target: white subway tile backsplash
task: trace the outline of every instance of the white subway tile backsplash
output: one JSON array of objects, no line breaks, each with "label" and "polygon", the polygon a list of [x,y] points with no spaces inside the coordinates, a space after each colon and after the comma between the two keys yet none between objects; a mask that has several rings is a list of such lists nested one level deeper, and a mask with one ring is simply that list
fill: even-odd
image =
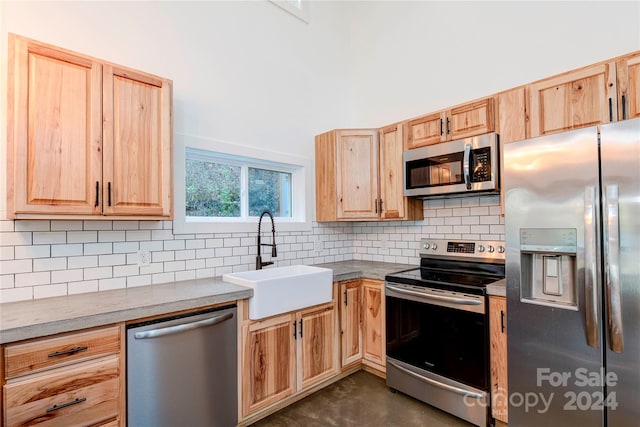
[{"label": "white subway tile backsplash", "polygon": [[133,276],[127,277],[127,286],[130,287],[143,286],[150,285],[151,283],[151,278],[152,278],[151,274],[144,274],[146,275]]},{"label": "white subway tile backsplash", "polygon": [[[149,230],[129,230],[125,231],[126,235],[126,241],[146,241],[151,240],[151,231]],[[159,243],[162,244],[162,242]],[[141,248],[142,250],[142,245]]]},{"label": "white subway tile backsplash", "polygon": [[185,270],[185,261],[171,261],[169,262],[165,262],[164,265],[164,272],[172,272]]},{"label": "white subway tile backsplash", "polygon": [[99,255],[98,260],[98,265],[102,267],[105,266],[113,266],[122,265],[126,263],[126,254],[112,254],[110,255]]},{"label": "white subway tile backsplash", "polygon": [[67,234],[67,243],[94,243],[98,241],[98,231],[68,231]]},{"label": "white subway tile backsplash", "polygon": [[84,280],[91,280],[108,278],[112,278],[112,267],[104,267],[84,268]]},{"label": "white subway tile backsplash", "polygon": [[49,258],[33,259],[33,271],[42,271],[63,270],[67,269],[67,257],[60,257],[56,258]]},{"label": "white subway tile backsplash", "polygon": [[203,239],[198,239],[194,240],[186,240],[185,243],[185,249],[200,249],[205,247],[205,240]]},{"label": "white subway tile backsplash", "polygon": [[170,229],[166,229],[164,230],[151,230],[151,240],[173,240],[173,234],[171,230]]},{"label": "white subway tile backsplash", "polygon": [[69,294],[78,294],[91,292],[95,292],[99,290],[98,280],[89,280],[85,281],[80,281],[67,284]]},{"label": "white subway tile backsplash", "polygon": [[15,246],[14,259],[42,258],[46,258],[51,256],[51,249],[50,245],[32,245],[28,246]]},{"label": "white subway tile backsplash", "polygon": [[125,240],[125,231],[98,231],[98,242],[119,242]]},{"label": "white subway tile backsplash", "polygon": [[169,241],[164,241],[164,249],[165,251],[174,250],[183,250],[185,247],[185,241],[183,240],[167,240]]},{"label": "white subway tile backsplash", "polygon": [[15,223],[15,231],[31,231],[33,232],[50,231],[50,221],[46,220],[16,220]]},{"label": "white subway tile backsplash", "polygon": [[127,284],[127,279],[124,277],[115,278],[99,279],[99,290],[103,291],[105,290],[122,289],[126,288]]},{"label": "white subway tile backsplash", "polygon": [[140,221],[139,224],[139,229],[145,229],[150,230],[159,229],[163,229],[163,222],[161,221]]},{"label": "white subway tile backsplash", "polygon": [[50,231],[79,231],[83,230],[83,221],[77,221],[69,220],[71,221],[57,220],[51,221],[51,226]]},{"label": "white subway tile backsplash", "polygon": [[119,253],[128,253],[137,252],[139,249],[139,242],[114,242],[113,245],[113,252],[114,254]]},{"label": "white subway tile backsplash", "polygon": [[83,222],[83,230],[89,231],[92,230],[96,231],[105,230],[112,230],[113,228],[113,224],[112,226],[113,221],[102,221],[88,220]]},{"label": "white subway tile backsplash", "polygon": [[183,271],[175,272],[175,281],[191,280],[196,278],[196,274],[195,270],[189,270],[187,271]]},{"label": "white subway tile backsplash", "polygon": [[33,237],[31,232],[15,232],[11,231],[9,232],[0,232],[0,246],[30,245],[34,243],[33,241]]},{"label": "white subway tile backsplash", "polygon": [[188,260],[195,259],[195,250],[181,250],[175,252],[175,260]]},{"label": "white subway tile backsplash", "polygon": [[27,287],[23,288],[0,289],[0,303],[4,303],[20,301],[29,300],[33,299],[33,287]]},{"label": "white subway tile backsplash", "polygon": [[147,266],[141,267],[139,267],[140,273],[141,275],[148,274],[153,274],[163,272],[163,263],[157,262],[159,263],[153,263]]},{"label": "white subway tile backsplash", "polygon": [[82,244],[79,243],[75,244],[67,244],[51,245],[51,256],[53,257],[74,256],[78,256],[83,255],[84,248]]},{"label": "white subway tile backsplash", "polygon": [[136,230],[141,229],[144,227],[140,227],[138,221],[113,221],[113,230]]},{"label": "white subway tile backsplash", "polygon": [[158,284],[171,282],[175,281],[175,274],[172,272],[168,272],[166,273],[157,273],[152,275],[152,284]]},{"label": "white subway tile backsplash", "polygon": [[[204,278],[215,277],[216,275],[216,269],[214,268],[203,268],[205,269],[200,269],[196,270],[196,278]],[[218,275],[222,275],[224,273],[219,272]]]},{"label": "white subway tile backsplash", "polygon": [[185,264],[185,268],[188,270],[194,270],[201,269],[206,267],[206,263],[204,259],[197,259],[193,260],[187,260]]},{"label": "white subway tile backsplash", "polygon": [[53,284],[49,285],[37,286],[33,288],[34,299],[42,298],[46,298],[67,295],[68,291],[67,283],[60,283],[58,284]]},{"label": "white subway tile backsplash", "polygon": [[0,261],[7,260],[11,260],[15,259],[15,252],[14,247],[10,246],[4,247],[5,246],[0,246]]},{"label": "white subway tile backsplash", "polygon": [[25,259],[23,260],[16,260],[0,261],[0,274],[6,274],[23,273],[32,272],[33,261],[30,259]]},{"label": "white subway tile backsplash", "polygon": [[14,285],[15,287],[34,286],[49,284],[51,283],[50,276],[50,272],[46,271],[47,272],[27,273],[15,274],[15,280]]},{"label": "white subway tile backsplash", "polygon": [[199,249],[197,250],[196,251],[196,258],[211,258],[215,256],[215,250],[213,249]]},{"label": "white subway tile backsplash", "polygon": [[162,251],[164,247],[163,241],[140,241],[139,244],[140,250],[155,251]]},{"label": "white subway tile backsplash", "polygon": [[138,275],[139,273],[139,267],[136,265],[119,265],[113,267],[113,276],[116,277],[127,276],[131,276]]},{"label": "white subway tile backsplash", "polygon": [[100,255],[111,254],[113,251],[113,243],[85,243],[84,246],[84,255]]},{"label": "white subway tile backsplash", "polygon": [[0,233],[5,232],[13,232],[15,229],[15,221],[9,220],[0,220]]},{"label": "white subway tile backsplash", "polygon": [[83,274],[83,269],[72,269],[74,270],[54,271],[51,272],[51,283],[55,283],[72,282],[82,281],[84,277]]},{"label": "white subway tile backsplash", "polygon": [[98,257],[94,255],[90,256],[86,256],[70,257],[68,259],[68,269],[98,267]]},{"label": "white subway tile backsplash", "polygon": [[162,252],[152,252],[152,262],[155,263],[159,262],[172,261],[175,259],[175,255],[174,251],[164,251]]},{"label": "white subway tile backsplash", "polygon": [[15,287],[15,275],[11,274],[6,274],[8,275],[0,275],[0,289],[4,289],[11,288]]}]

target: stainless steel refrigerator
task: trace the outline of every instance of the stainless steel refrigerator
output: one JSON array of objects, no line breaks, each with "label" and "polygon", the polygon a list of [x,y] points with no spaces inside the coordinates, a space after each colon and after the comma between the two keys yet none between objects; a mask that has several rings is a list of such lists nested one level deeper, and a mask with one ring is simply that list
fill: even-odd
[{"label": "stainless steel refrigerator", "polygon": [[504,161],[507,304],[509,424],[518,427],[537,426],[623,427],[640,425],[640,118],[524,140],[504,145]]}]

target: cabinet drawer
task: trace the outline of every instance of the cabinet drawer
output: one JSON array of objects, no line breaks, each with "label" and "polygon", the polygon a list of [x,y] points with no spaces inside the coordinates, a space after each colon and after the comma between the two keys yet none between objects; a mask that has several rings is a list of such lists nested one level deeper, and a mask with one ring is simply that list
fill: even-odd
[{"label": "cabinet drawer", "polygon": [[119,360],[116,355],[99,361],[79,364],[28,377],[8,384],[4,385],[5,415],[6,427],[24,426],[42,423],[43,426],[88,426],[112,420],[118,416],[119,377]]},{"label": "cabinet drawer", "polygon": [[21,344],[9,345],[5,346],[5,374],[8,379],[22,375],[37,372],[54,367],[62,366],[71,362],[75,362],[120,352],[120,331],[118,327],[112,327],[86,332],[76,333],[58,337],[34,341]]}]

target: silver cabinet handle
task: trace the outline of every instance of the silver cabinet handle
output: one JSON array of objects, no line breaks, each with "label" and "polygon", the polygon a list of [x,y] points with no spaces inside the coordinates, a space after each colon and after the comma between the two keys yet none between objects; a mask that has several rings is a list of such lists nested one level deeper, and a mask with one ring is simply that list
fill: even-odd
[{"label": "silver cabinet handle", "polygon": [[226,314],[213,317],[204,320],[172,326],[163,328],[137,332],[133,335],[135,339],[147,339],[170,335],[179,333],[195,329],[214,325],[233,318],[233,313],[226,313]]},{"label": "silver cabinet handle", "polygon": [[475,392],[446,384],[423,376],[407,369],[392,361],[388,360],[388,363],[396,368],[413,377],[427,383],[440,388],[459,394],[480,399],[484,397],[483,395]]},{"label": "silver cabinet handle", "polygon": [[596,245],[596,223],[595,200],[595,187],[589,186],[585,188],[584,201],[584,249],[585,263],[584,270],[585,274],[584,281],[586,339],[589,346],[594,348],[598,348],[597,292]]},{"label": "silver cabinet handle", "polygon": [[464,305],[478,305],[482,304],[482,301],[471,299],[439,295],[435,295],[430,293],[410,290],[401,288],[391,285],[387,285],[387,289],[403,294],[418,296],[422,298],[440,301],[444,301]]},{"label": "silver cabinet handle", "polygon": [[467,190],[471,190],[470,169],[470,162],[471,144],[466,144],[465,147],[464,155],[463,160],[463,167],[464,181],[466,185]]},{"label": "silver cabinet handle", "polygon": [[609,337],[609,344],[612,351],[622,353],[623,351],[623,337],[621,307],[620,289],[619,258],[619,206],[618,185],[608,185],[605,192],[606,236],[606,251],[605,286],[607,301],[607,313]]}]

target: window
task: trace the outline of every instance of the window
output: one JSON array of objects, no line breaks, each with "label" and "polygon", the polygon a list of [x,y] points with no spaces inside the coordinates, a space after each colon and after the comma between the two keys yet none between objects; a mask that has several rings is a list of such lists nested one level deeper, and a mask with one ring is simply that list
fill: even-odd
[{"label": "window", "polygon": [[225,155],[190,148],[186,149],[185,175],[185,217],[239,218],[258,217],[265,209],[270,210],[275,217],[291,218],[292,214],[292,167],[273,163]]},{"label": "window", "polygon": [[176,233],[201,233],[254,231],[257,225],[257,219],[264,210],[269,210],[275,217],[278,231],[302,231],[311,229],[310,220],[312,189],[307,188],[313,183],[307,175],[312,171],[309,159],[298,158],[289,154],[269,152],[255,148],[210,141],[200,141],[196,138],[176,135],[175,166],[175,182],[174,229]]}]

